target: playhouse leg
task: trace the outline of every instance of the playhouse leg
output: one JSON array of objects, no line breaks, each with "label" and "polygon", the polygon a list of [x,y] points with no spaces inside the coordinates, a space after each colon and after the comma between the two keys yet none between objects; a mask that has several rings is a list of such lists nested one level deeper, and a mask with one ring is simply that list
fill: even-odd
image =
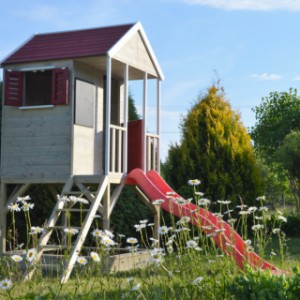
[{"label": "playhouse leg", "polygon": [[110,230],[110,208],[111,204],[110,193],[110,184],[108,184],[108,185],[105,192],[103,202],[103,206],[104,210],[103,215],[103,228],[109,230]]},{"label": "playhouse leg", "polygon": [[7,218],[6,207],[7,199],[6,184],[2,183],[1,182],[0,191],[0,256],[2,256],[6,251],[6,240],[7,222]]},{"label": "playhouse leg", "polygon": [[160,226],[160,210],[161,208],[157,206],[155,206],[154,219],[154,238],[158,240],[159,240],[159,235],[158,230]]}]

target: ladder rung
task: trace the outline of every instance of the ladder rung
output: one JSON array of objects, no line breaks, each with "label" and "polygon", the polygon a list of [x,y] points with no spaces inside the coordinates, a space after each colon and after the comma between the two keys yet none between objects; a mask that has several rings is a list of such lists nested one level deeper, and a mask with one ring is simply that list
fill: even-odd
[{"label": "ladder rung", "polygon": [[97,193],[93,191],[83,191],[85,192],[81,191],[67,191],[69,192],[65,192],[64,195],[92,195],[90,194],[94,195]]},{"label": "ladder rung", "polygon": [[53,244],[51,245],[44,245],[40,247],[45,251],[46,250],[50,251],[59,250],[67,249],[69,247],[65,245],[57,245]]},{"label": "ladder rung", "polygon": [[76,229],[81,230],[82,227],[74,226],[69,227],[65,226],[50,226],[45,228],[49,230],[56,229],[62,230],[67,229]]},{"label": "ladder rung", "polygon": [[62,209],[57,209],[57,212],[89,212],[89,209],[80,209],[68,208],[64,208]]}]

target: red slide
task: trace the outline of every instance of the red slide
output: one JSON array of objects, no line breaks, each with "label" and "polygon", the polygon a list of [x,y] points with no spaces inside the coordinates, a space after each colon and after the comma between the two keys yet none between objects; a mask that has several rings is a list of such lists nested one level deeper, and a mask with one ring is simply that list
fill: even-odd
[{"label": "red slide", "polygon": [[[210,212],[192,203],[186,204],[178,204],[173,198],[182,198],[170,188],[168,184],[162,179],[158,173],[154,171],[150,171],[146,174],[140,169],[134,169],[128,174],[126,182],[128,184],[138,185],[148,197],[152,201],[160,199],[165,200],[161,205],[162,208],[177,217],[189,216],[190,220],[190,223],[198,227],[206,234],[211,234],[217,246],[225,253],[232,256],[240,268],[244,268],[245,262],[254,268],[269,269],[275,273],[280,273],[279,269],[259,257],[256,253],[247,251],[247,246],[245,242],[237,232],[226,222],[220,218],[215,216]],[[172,193],[172,197],[168,197],[166,193]]]}]

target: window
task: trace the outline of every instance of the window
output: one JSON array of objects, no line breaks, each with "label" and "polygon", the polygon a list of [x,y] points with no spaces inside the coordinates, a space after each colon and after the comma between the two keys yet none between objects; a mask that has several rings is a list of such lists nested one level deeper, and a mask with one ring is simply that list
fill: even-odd
[{"label": "window", "polygon": [[77,79],[76,78],[75,85],[75,124],[79,125],[93,128],[94,124],[95,105],[96,93],[96,88],[94,84],[90,83]]},{"label": "window", "polygon": [[28,72],[20,71],[5,71],[5,89],[4,104],[10,106],[28,106],[47,105],[51,104],[55,105],[60,104],[68,104],[68,84],[69,80],[68,69],[64,68],[63,69],[41,70],[33,72],[33,71]]},{"label": "window", "polygon": [[24,81],[24,105],[26,106],[47,105],[51,105],[51,99],[52,77],[52,71],[39,71],[35,72],[25,72]]}]

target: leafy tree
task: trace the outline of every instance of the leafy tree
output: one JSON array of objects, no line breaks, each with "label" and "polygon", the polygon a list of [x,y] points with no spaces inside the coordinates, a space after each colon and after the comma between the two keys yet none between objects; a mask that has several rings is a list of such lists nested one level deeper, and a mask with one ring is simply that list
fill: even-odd
[{"label": "leafy tree", "polygon": [[256,117],[256,124],[251,129],[251,135],[253,139],[255,149],[258,155],[267,163],[269,167],[276,176],[278,180],[285,181],[284,175],[290,181],[290,188],[294,195],[296,200],[296,207],[299,212],[300,207],[299,202],[298,182],[297,175],[292,166],[296,163],[297,157],[297,152],[295,151],[297,143],[297,133],[290,134],[291,132],[300,130],[300,98],[297,94],[297,89],[291,89],[287,92],[271,92],[268,97],[262,98],[261,104],[253,109]]},{"label": "leafy tree", "polygon": [[251,135],[255,145],[255,149],[269,162],[274,161],[273,154],[282,143],[287,134],[288,134],[293,130],[300,130],[300,98],[297,94],[297,89],[290,89],[289,92],[271,92],[268,97],[262,98],[262,103],[253,109],[256,119],[256,124],[251,129]]},{"label": "leafy tree", "polygon": [[245,201],[253,200],[263,192],[260,171],[257,164],[250,138],[245,128],[241,122],[239,114],[232,110],[230,104],[225,99],[224,93],[213,85],[203,97],[198,96],[198,100],[183,120],[181,126],[182,135],[180,144],[172,145],[169,151],[167,160],[163,168],[166,178],[175,189],[186,189],[188,179],[199,178],[202,182],[202,191],[213,200],[229,198],[238,202],[241,196]]},{"label": "leafy tree", "polygon": [[129,121],[135,120],[139,120],[140,118],[140,117],[137,111],[134,101],[133,97],[131,93],[129,93],[129,97],[128,97],[129,102],[128,106],[129,104],[129,110],[128,108],[129,112],[128,115],[129,115],[128,117]]},{"label": "leafy tree", "polygon": [[276,151],[274,155],[277,162],[279,162],[286,172],[286,174],[290,181],[291,187],[296,199],[296,205],[298,212],[300,208],[300,131],[292,131],[285,137],[282,144]]}]

